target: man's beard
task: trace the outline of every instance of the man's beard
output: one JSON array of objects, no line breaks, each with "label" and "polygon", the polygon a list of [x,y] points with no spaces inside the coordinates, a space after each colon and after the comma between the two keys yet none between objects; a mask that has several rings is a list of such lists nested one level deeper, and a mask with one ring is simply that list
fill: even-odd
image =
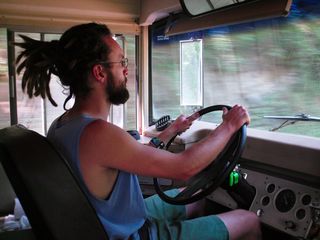
[{"label": "man's beard", "polygon": [[117,105],[124,104],[129,98],[129,92],[127,88],[126,87],[127,78],[125,76],[125,81],[122,82],[121,85],[117,86],[116,87],[114,75],[110,74],[109,73],[110,78],[108,79],[110,80],[107,85],[106,88],[106,92],[109,98],[109,100],[112,104]]}]

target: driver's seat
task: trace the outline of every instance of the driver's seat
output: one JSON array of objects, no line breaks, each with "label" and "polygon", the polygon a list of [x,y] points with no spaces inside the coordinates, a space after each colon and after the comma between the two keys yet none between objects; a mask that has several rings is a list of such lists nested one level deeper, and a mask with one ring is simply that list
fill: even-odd
[{"label": "driver's seat", "polygon": [[97,240],[107,240],[108,237],[92,206],[79,185],[76,177],[73,173],[67,161],[55,149],[45,137],[20,125],[14,125],[0,130],[0,160],[7,175],[22,205],[31,224],[33,232],[37,239],[56,240],[84,239]]}]

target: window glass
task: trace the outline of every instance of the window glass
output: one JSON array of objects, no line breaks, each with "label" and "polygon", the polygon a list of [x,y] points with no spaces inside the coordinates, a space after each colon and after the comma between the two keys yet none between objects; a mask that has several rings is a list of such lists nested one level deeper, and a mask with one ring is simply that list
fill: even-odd
[{"label": "window glass", "polygon": [[2,28],[0,28],[0,128],[2,128],[6,127],[10,125],[10,110],[9,91],[9,82],[8,71],[7,50],[7,40],[6,29]]},{"label": "window glass", "polygon": [[180,96],[180,105],[185,106],[203,106],[202,96],[203,98],[202,87],[202,44],[202,40],[191,40],[189,41],[180,41],[180,87],[181,91]]},{"label": "window glass", "polygon": [[136,37],[133,35],[127,35],[125,36],[126,46],[126,55],[129,60],[128,71],[128,78],[127,87],[131,96],[125,105],[125,114],[124,118],[125,124],[124,128],[128,130],[133,130],[137,129],[137,94],[137,72],[136,49]]},{"label": "window glass", "polygon": [[[22,71],[17,77],[17,102],[18,122],[42,134],[46,134],[53,120],[64,112],[63,104],[69,92],[69,91],[62,86],[58,77],[54,75],[51,76],[50,87],[51,94],[53,98],[58,105],[57,108],[53,106],[48,99],[42,100],[41,97],[35,97],[30,99],[27,94],[22,92],[21,85],[21,80],[23,73]],[[135,36],[126,36],[124,39],[125,42],[121,41],[118,43],[123,47],[125,46],[126,55],[129,60],[129,71],[127,87],[130,93],[130,98],[124,106],[113,106],[112,108],[110,120],[117,125],[126,129],[136,129],[136,84],[135,63],[136,65],[135,56]],[[32,33],[15,33],[15,41],[18,42],[22,41],[18,34],[23,34],[38,40],[40,39],[40,34]],[[60,38],[61,34],[44,34],[44,40],[47,41],[56,40]],[[67,109],[71,108],[74,102],[74,99],[70,99],[67,104]],[[21,50],[16,46],[16,56]],[[10,91],[6,90],[6,94]]]},{"label": "window glass", "polygon": [[[19,73],[21,74],[16,76],[16,86],[17,106],[18,124],[22,124],[28,128],[43,134],[45,133],[44,124],[44,114],[43,116],[44,109],[44,105],[42,99],[38,97],[29,98],[28,94],[23,92],[21,84],[22,81],[23,71]],[[15,33],[15,42],[22,42],[22,40],[19,36],[19,34],[25,35],[34,39],[40,40],[40,33]],[[21,50],[19,47],[15,47],[15,54],[17,57]]]},{"label": "window glass", "polygon": [[[62,86],[58,77],[52,74],[51,77],[50,86],[50,90],[52,97],[54,100],[58,105],[57,107],[53,106],[48,99],[45,99],[44,103],[45,107],[45,127],[46,131],[47,131],[51,124],[58,116],[62,115],[65,111],[63,107],[64,102],[67,97],[69,92]],[[47,41],[56,40],[60,39],[61,34],[45,34],[44,36],[44,40]],[[73,98],[68,101],[68,102],[66,106],[67,109],[71,108],[74,102]]]},{"label": "window glass", "polygon": [[[58,105],[58,107],[53,106],[48,99],[43,100],[41,97],[37,97],[29,98],[26,92],[22,92],[21,82],[23,74],[23,70],[19,75],[16,75],[16,89],[17,113],[18,123],[22,124],[31,129],[45,135],[53,120],[64,112],[63,105],[68,93],[68,89],[64,89],[57,76],[52,75],[50,83],[50,87],[51,95]],[[126,56],[129,59],[128,72],[129,70],[127,86],[130,94],[130,98],[124,106],[113,106],[110,120],[117,125],[126,129],[136,129],[136,119],[137,115],[136,96],[137,83],[136,78],[136,37],[133,35],[124,36],[119,43],[124,48]],[[0,121],[0,128],[5,127],[10,125],[10,97],[8,73],[7,38],[6,33],[6,29],[0,29]],[[34,33],[16,32],[14,34],[15,42],[22,42],[22,38],[18,35],[22,34],[40,41],[41,35],[40,33]],[[62,34],[43,34],[45,41],[58,40]],[[67,104],[67,109],[72,107],[75,99],[70,99]],[[21,50],[18,46],[14,46],[15,50],[15,54],[17,57]]]},{"label": "window glass", "polygon": [[[278,18],[222,27],[172,36],[164,36],[165,25],[155,24],[152,30],[152,118],[157,119],[163,115],[169,114],[174,118],[182,113],[189,114],[193,111],[180,103],[181,91],[179,71],[180,67],[179,46],[181,41],[188,41],[192,39],[202,39],[203,49],[203,107],[219,104],[226,104],[232,106],[236,104],[241,104],[247,107],[252,119],[250,127],[265,130],[269,130],[311,136],[320,137],[320,122],[308,121],[288,122],[287,126],[278,128],[285,120],[269,119],[264,116],[294,116],[304,114],[316,117],[320,117],[320,1],[293,1],[292,10],[288,17]],[[209,118],[205,121],[217,121]],[[197,72],[197,67],[192,68]]]},{"label": "window glass", "polygon": [[119,45],[122,47],[125,54],[129,61],[128,68],[128,74],[127,79],[128,77],[127,85],[128,91],[129,89],[130,96],[129,100],[123,105],[117,106],[113,105],[111,110],[110,121],[118,126],[127,130],[133,130],[137,128],[136,123],[136,88],[136,53],[135,55],[136,49],[136,45],[135,36],[131,35],[127,35],[125,36],[120,36],[116,39]]},{"label": "window glass", "polygon": [[[129,67],[128,81],[127,86],[130,93],[130,98],[125,105],[113,106],[109,120],[120,127],[128,129],[136,129],[136,103],[135,70],[135,36],[126,36],[124,37],[118,37],[117,41],[121,47],[123,47],[129,60]],[[57,103],[59,107],[54,107],[49,100],[45,100],[45,106],[46,127],[49,128],[53,120],[64,112],[63,105],[68,93],[68,90],[63,88],[59,80],[60,79],[53,74],[51,79],[50,84],[51,93],[53,98]],[[56,40],[60,38],[61,34],[45,34],[45,41]],[[67,109],[71,108],[74,102],[74,99],[70,99],[67,104]]]}]

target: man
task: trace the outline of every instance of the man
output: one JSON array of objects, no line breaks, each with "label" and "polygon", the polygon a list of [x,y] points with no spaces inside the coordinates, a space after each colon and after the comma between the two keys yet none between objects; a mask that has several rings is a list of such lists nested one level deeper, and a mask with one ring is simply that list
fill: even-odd
[{"label": "man", "polygon": [[[65,103],[74,95],[75,99],[74,106],[53,122],[47,136],[67,157],[80,179],[82,186],[94,207],[110,239],[143,239],[140,229],[147,229],[147,234],[150,239],[260,239],[259,221],[255,214],[241,209],[219,215],[188,219],[194,212],[191,206],[175,206],[164,203],[155,196],[145,200],[143,199],[136,174],[147,176],[186,180],[205,168],[219,153],[227,143],[232,135],[244,124],[248,124],[250,120],[247,111],[241,106],[236,105],[230,111],[224,110],[223,121],[208,137],[181,153],[172,153],[149,146],[143,145],[134,140],[127,132],[108,122],[108,117],[111,104],[124,104],[130,96],[126,87],[128,70],[127,66],[128,62],[122,50],[113,38],[107,26],[92,23],[75,26],[65,32],[59,41],[41,42],[22,36],[25,42],[18,45],[25,49],[17,59],[26,58],[19,66],[18,71],[25,68],[22,84],[30,96],[36,95],[47,96],[54,105],[55,103],[51,96],[49,86],[51,72],[59,77],[63,85],[69,88],[70,93]],[[198,116],[194,115],[189,118],[181,116],[158,136],[162,142],[168,142],[171,137],[186,130]],[[179,190],[172,190],[172,195]]]}]

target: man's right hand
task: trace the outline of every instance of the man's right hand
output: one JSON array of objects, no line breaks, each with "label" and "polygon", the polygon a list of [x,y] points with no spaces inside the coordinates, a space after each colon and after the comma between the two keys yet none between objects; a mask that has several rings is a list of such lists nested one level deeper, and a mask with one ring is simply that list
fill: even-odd
[{"label": "man's right hand", "polygon": [[227,108],[223,108],[223,113],[222,117],[223,121],[223,124],[225,124],[234,132],[238,130],[242,126],[245,124],[248,125],[250,122],[250,117],[245,107],[244,107],[240,105],[234,105],[231,110],[227,110]]}]

